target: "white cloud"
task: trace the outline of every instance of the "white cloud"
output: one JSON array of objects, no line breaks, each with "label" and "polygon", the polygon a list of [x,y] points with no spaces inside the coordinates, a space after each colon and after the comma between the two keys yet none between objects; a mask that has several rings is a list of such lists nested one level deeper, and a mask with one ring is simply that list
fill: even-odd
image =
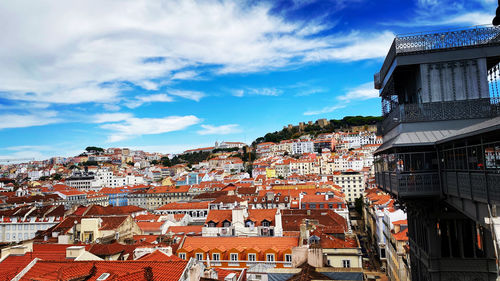
[{"label": "white cloud", "polygon": [[199,131],[198,130],[198,134],[203,135],[222,135],[238,133],[242,131],[239,127],[239,125],[237,124],[229,124],[227,125],[216,126],[208,125],[202,125],[200,126],[204,129]]},{"label": "white cloud", "polygon": [[433,26],[465,26],[490,24],[495,15],[496,1],[490,0],[469,0],[465,1],[447,0],[418,0],[415,12],[415,15],[409,16],[409,20],[381,23],[384,25],[390,25],[406,27]]},{"label": "white cloud", "polygon": [[313,115],[318,115],[323,114],[330,113],[338,109],[344,108],[346,106],[344,105],[335,105],[333,106],[328,106],[323,108],[319,110],[315,110],[309,111],[304,112],[304,115],[308,116]]},{"label": "white cloud", "polygon": [[110,142],[115,142],[120,141],[134,137],[143,135],[160,134],[175,131],[182,130],[188,127],[199,123],[201,120],[195,116],[191,115],[186,116],[172,116],[161,118],[128,118],[119,123],[114,123],[104,124],[99,127],[112,131],[112,133],[107,140]]},{"label": "white cloud", "polygon": [[189,71],[183,71],[177,72],[172,76],[172,80],[180,80],[193,79],[197,78],[198,74],[196,71],[191,71],[191,70]]},{"label": "white cloud", "polygon": [[363,34],[359,32],[353,32],[350,34],[342,36],[334,40],[333,39],[329,45],[306,53],[304,60],[309,61],[353,61],[377,58],[385,56],[395,36],[394,32],[386,31],[381,32],[375,32],[371,34]]},{"label": "white cloud", "polygon": [[345,108],[350,101],[365,100],[374,98],[378,98],[379,94],[377,90],[374,89],[373,82],[368,82],[347,90],[346,94],[337,97],[338,103],[334,105],[330,106],[326,106],[319,110],[313,110],[302,113],[307,116],[310,115],[317,115],[329,113],[334,111],[338,109]]},{"label": "white cloud", "polygon": [[98,114],[94,115],[93,119],[93,123],[100,123],[117,122],[121,121],[126,120],[133,117],[131,114],[127,113],[105,113],[101,114]]},{"label": "white cloud", "polygon": [[203,147],[207,147],[215,145],[212,143],[197,143],[195,144],[172,144],[162,145],[140,146],[130,146],[130,149],[137,150],[141,150],[151,152],[170,153],[174,154],[181,153],[186,150]]},{"label": "white cloud", "polygon": [[173,90],[168,90],[168,93],[171,95],[178,96],[187,99],[198,101],[205,96],[205,94],[201,92],[195,91],[180,90],[176,90],[172,89]]},{"label": "white cloud", "polygon": [[[88,86],[84,86],[76,88],[54,88],[53,91],[47,92],[25,92],[32,89],[27,89],[24,91],[18,90],[4,93],[0,93],[0,96],[4,96],[6,98],[14,100],[20,100],[40,103],[49,103],[74,104],[92,102],[99,102],[103,103],[116,101],[119,97],[119,90],[114,87],[99,87],[96,85],[92,85]],[[2,70],[0,66],[0,73]]]},{"label": "white cloud", "polygon": [[240,97],[242,97],[246,95],[250,95],[271,96],[277,96],[282,94],[283,90],[276,88],[251,88],[247,89],[243,89],[235,90],[233,92],[233,96]]},{"label": "white cloud", "polygon": [[116,111],[120,110],[120,106],[116,104],[112,104],[110,103],[108,104],[102,104],[103,108],[108,111]]},{"label": "white cloud", "polygon": [[41,145],[20,145],[18,146],[14,146],[6,147],[5,150],[12,151],[18,151],[31,150],[46,151],[55,149],[51,146]]},{"label": "white cloud", "polygon": [[[122,99],[119,88],[107,87],[103,85],[128,81],[147,90],[157,90],[162,83],[154,82],[158,79],[190,79],[199,75],[192,71],[182,71],[190,67],[206,66],[208,72],[227,73],[261,71],[318,60],[339,60],[344,61],[383,57],[387,50],[386,39],[392,35],[388,32],[378,32],[366,34],[355,32],[350,35],[349,40],[339,40],[344,34],[321,37],[310,36],[331,27],[315,23],[294,22],[287,20],[283,16],[270,12],[271,4],[266,2],[251,3],[231,0],[211,1],[178,0],[161,2],[142,0],[104,1],[98,0],[64,1],[41,1],[18,0],[3,3],[0,13],[0,26],[9,26],[0,30],[0,97],[15,100],[71,104],[91,102],[113,104]],[[199,100],[203,95],[183,92],[177,92],[178,96]]]},{"label": "white cloud", "polygon": [[238,90],[234,90],[233,92],[233,96],[239,97],[243,97],[245,95],[245,91],[240,89]]},{"label": "white cloud", "polygon": [[303,90],[298,91],[298,93],[294,96],[309,96],[317,93],[326,92],[326,90],[321,88],[313,88],[309,89]]},{"label": "white cloud", "polygon": [[171,102],[175,99],[165,94],[152,94],[154,95],[142,96],[138,96],[134,99],[126,102],[125,105],[130,108],[135,108],[140,106],[144,104],[144,103],[157,102]]},{"label": "white cloud", "polygon": [[53,111],[35,111],[27,114],[0,114],[0,129],[13,128],[19,128],[26,127],[39,126],[51,124],[60,122],[63,120],[57,116],[57,112]]},{"label": "white cloud", "polygon": [[377,98],[379,97],[379,93],[375,88],[374,90],[374,86],[373,82],[368,82],[356,87],[351,89],[344,95],[338,97],[338,99],[343,101],[360,100],[364,100],[373,98]]}]

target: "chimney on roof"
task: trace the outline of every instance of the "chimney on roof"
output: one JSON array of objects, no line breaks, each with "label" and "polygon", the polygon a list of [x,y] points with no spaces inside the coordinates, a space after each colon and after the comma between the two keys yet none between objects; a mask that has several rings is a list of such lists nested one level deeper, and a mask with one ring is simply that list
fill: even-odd
[{"label": "chimney on roof", "polygon": [[236,281],[237,279],[237,275],[235,273],[231,273],[227,275],[224,279],[224,281]]},{"label": "chimney on roof", "polygon": [[18,246],[12,246],[9,251],[10,255],[22,256],[26,254],[27,253],[29,248],[26,246],[20,245],[16,245]]},{"label": "chimney on roof", "polygon": [[83,246],[71,246],[66,248],[66,258],[69,259],[74,259],[78,257],[85,252],[85,247]]}]

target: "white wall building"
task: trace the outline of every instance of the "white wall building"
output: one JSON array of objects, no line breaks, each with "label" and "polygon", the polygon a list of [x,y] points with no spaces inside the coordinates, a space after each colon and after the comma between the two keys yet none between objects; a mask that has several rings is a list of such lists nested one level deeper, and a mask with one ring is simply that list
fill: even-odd
[{"label": "white wall building", "polygon": [[314,151],[314,142],[309,140],[309,141],[292,142],[292,154],[298,154],[309,153],[313,153]]}]

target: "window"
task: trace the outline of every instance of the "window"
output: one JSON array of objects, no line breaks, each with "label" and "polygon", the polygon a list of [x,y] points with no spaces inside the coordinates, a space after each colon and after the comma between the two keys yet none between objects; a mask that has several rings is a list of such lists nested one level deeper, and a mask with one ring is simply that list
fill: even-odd
[{"label": "window", "polygon": [[10,230],[10,225],[6,225],[6,230]]},{"label": "window", "polygon": [[28,238],[28,233],[24,233],[24,240],[27,240]]},{"label": "window", "polygon": [[212,260],[217,261],[221,260],[220,259],[220,254],[218,253],[213,253],[212,256]]},{"label": "window", "polygon": [[25,224],[24,226],[24,230],[28,230],[28,226],[29,228],[28,224]]},{"label": "window", "polygon": [[267,254],[266,256],[266,260],[270,262],[274,262],[275,258],[274,260],[274,254]]},{"label": "window", "polygon": [[184,261],[186,258],[186,254],[184,253],[179,253],[179,258],[183,259]]},{"label": "window", "polygon": [[345,268],[350,268],[350,260],[342,260],[343,266]]},{"label": "window", "polygon": [[285,261],[288,262],[292,262],[292,255],[290,254],[285,254]]},{"label": "window", "polygon": [[248,261],[256,261],[256,254],[248,254]]},{"label": "window", "polygon": [[200,261],[201,260],[203,260],[203,253],[196,253],[196,259]]},{"label": "window", "polygon": [[263,221],[262,222],[262,226],[266,227],[270,226],[270,222],[265,220]]},{"label": "window", "polygon": [[6,239],[7,241],[10,240],[10,235],[8,232],[6,235]]},{"label": "window", "polygon": [[233,261],[238,261],[238,254],[236,253],[231,253],[230,256],[230,260]]}]

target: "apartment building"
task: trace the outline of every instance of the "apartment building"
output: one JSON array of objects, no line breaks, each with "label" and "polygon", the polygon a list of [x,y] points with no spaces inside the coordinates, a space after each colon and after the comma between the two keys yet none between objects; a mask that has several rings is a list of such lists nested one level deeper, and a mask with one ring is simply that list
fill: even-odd
[{"label": "apartment building", "polygon": [[365,189],[365,177],[363,173],[351,170],[343,172],[338,172],[332,175],[332,179],[335,184],[341,187],[342,192],[345,194],[345,199],[349,204],[353,204],[356,199],[362,196]]},{"label": "apartment building", "polygon": [[65,215],[65,211],[63,206],[50,205],[45,207],[29,206],[22,206],[12,209],[13,210],[0,211],[0,242],[17,242],[34,238],[37,231],[41,230],[45,230],[57,224],[62,221]]}]

